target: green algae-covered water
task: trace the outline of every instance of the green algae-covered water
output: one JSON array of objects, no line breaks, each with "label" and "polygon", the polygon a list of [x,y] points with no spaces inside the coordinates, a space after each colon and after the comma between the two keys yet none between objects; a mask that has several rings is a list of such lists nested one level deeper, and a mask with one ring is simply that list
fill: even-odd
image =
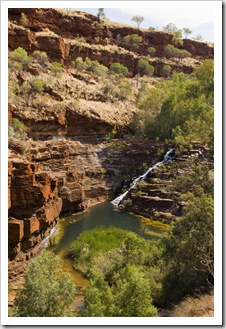
[{"label": "green algae-covered water", "polygon": [[146,239],[154,239],[158,238],[157,236],[163,233],[160,229],[156,227],[152,227],[153,235],[145,233],[142,228],[141,223],[139,218],[131,214],[124,212],[119,212],[110,202],[105,202],[98,205],[94,206],[90,208],[86,211],[82,213],[69,216],[60,221],[61,233],[61,238],[59,242],[55,251],[58,253],[69,246],[82,232],[96,228],[101,226],[105,227],[114,226],[122,229],[129,230],[133,232]]}]

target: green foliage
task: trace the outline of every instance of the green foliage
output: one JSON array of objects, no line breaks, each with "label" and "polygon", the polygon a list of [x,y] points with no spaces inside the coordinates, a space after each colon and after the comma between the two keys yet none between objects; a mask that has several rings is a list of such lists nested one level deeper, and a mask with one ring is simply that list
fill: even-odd
[{"label": "green foliage", "polygon": [[213,119],[214,115],[213,102],[213,61],[204,61],[203,65],[199,67],[195,70],[193,75],[189,76],[182,73],[173,74],[172,78],[158,84],[151,89],[144,85],[140,88],[137,98],[137,105],[140,110],[135,117],[131,127],[140,136],[151,136],[152,138],[167,139],[177,144],[188,148],[192,140],[199,140],[204,142],[213,149]]},{"label": "green foliage", "polygon": [[85,308],[83,316],[92,317],[96,316],[97,317],[109,317],[114,316],[115,312],[116,312],[116,308],[113,295],[109,286],[105,279],[104,275],[99,271],[93,268],[89,276],[90,280],[88,288],[85,291],[84,298],[85,296]]},{"label": "green foliage", "polygon": [[42,80],[37,78],[32,79],[30,82],[31,87],[32,85],[33,90],[37,91],[38,92],[42,92],[44,89],[44,84]]},{"label": "green foliage", "polygon": [[129,207],[127,208],[132,207],[132,199],[130,198],[127,199],[123,201],[125,202],[123,202],[125,206],[125,207]]},{"label": "green foliage", "polygon": [[193,38],[194,40],[199,41],[203,41],[203,37],[199,34],[197,36]]},{"label": "green foliage", "polygon": [[139,15],[134,15],[136,16],[133,16],[131,20],[135,22],[136,22],[138,28],[138,30],[140,26],[144,19],[143,17]]},{"label": "green foliage", "polygon": [[26,15],[25,13],[21,13],[20,24],[25,27],[29,24],[29,20]]},{"label": "green foliage", "polygon": [[19,47],[14,50],[14,51],[9,53],[9,59],[13,62],[18,62],[22,64],[23,65],[27,65],[31,62],[31,58],[29,57],[27,53],[23,48]]},{"label": "green foliage", "polygon": [[164,237],[162,241],[164,250],[163,256],[166,272],[163,282],[163,288],[161,300],[162,307],[164,307],[172,302],[178,302],[183,297],[188,294],[192,294],[202,286],[205,290],[211,289],[211,283],[213,283],[213,248],[214,244],[213,235],[213,227],[214,211],[213,198],[200,191],[200,195],[196,196],[189,192],[183,198],[189,202],[184,215],[173,227],[168,236]]},{"label": "green foliage", "polygon": [[184,29],[183,27],[183,32],[185,36],[186,39],[188,35],[192,33],[192,32],[189,28],[185,27]]},{"label": "green foliage", "polygon": [[99,23],[98,23],[94,26],[99,30],[105,29],[104,28],[103,24]]},{"label": "green foliage", "polygon": [[21,291],[19,293],[16,299],[16,305],[18,312],[17,316],[26,317],[56,317],[67,316],[70,314],[69,307],[75,297],[75,288],[68,274],[63,274],[61,271],[60,259],[52,253],[45,251],[39,256],[31,261],[28,271],[25,278],[25,288]]},{"label": "green foliage", "polygon": [[138,71],[140,75],[145,75],[152,76],[154,72],[154,67],[149,64],[148,60],[142,58],[138,60]]},{"label": "green foliage", "polygon": [[194,196],[198,196],[200,193],[200,188],[206,194],[212,196],[213,198],[214,194],[214,182],[210,175],[209,167],[205,166],[199,166],[195,165],[191,167],[192,171],[192,173],[188,175],[180,175],[178,176],[174,179],[170,188],[173,190],[176,190],[185,193],[188,191],[193,191]]},{"label": "green foliage", "polygon": [[169,77],[172,71],[172,69],[170,65],[166,64],[162,66],[161,71],[161,75],[166,78]]},{"label": "green foliage", "polygon": [[174,57],[178,57],[179,55],[179,51],[180,53],[179,49],[175,48],[174,46],[169,44],[170,45],[165,46],[164,49],[164,55],[168,58]]},{"label": "green foliage", "polygon": [[82,57],[77,57],[74,63],[75,67],[76,67],[77,71],[81,71],[85,69],[86,68],[84,63]]},{"label": "green foliage", "polygon": [[157,29],[154,27],[150,26],[149,29],[149,31],[155,31]]},{"label": "green foliage", "polygon": [[106,17],[105,13],[104,12],[104,8],[98,8],[98,12],[97,15],[98,20],[100,20]]},{"label": "green foliage", "polygon": [[126,76],[128,75],[128,71],[127,67],[124,66],[124,65],[117,62],[113,63],[112,63],[110,67],[110,70],[115,73],[121,76]]},{"label": "green foliage", "polygon": [[84,61],[82,58],[83,57],[77,57],[74,63],[75,67],[76,67],[77,71],[88,71],[92,72],[96,75],[102,77],[107,75],[108,69],[107,67],[101,64],[96,60],[90,60],[87,56]]},{"label": "green foliage", "polygon": [[72,244],[69,253],[70,257],[74,259],[76,266],[82,264],[84,272],[88,272],[90,262],[93,257],[98,255],[99,252],[106,252],[112,249],[119,247],[124,238],[128,235],[128,232],[124,230],[114,227],[105,228],[103,227],[99,227],[91,231],[86,231],[81,234]]},{"label": "green foliage", "polygon": [[191,55],[191,53],[185,50],[181,49],[181,50],[176,48],[172,45],[168,44],[170,45],[165,46],[164,49],[164,55],[168,58],[174,57],[179,58],[183,58],[190,57]]},{"label": "green foliage", "polygon": [[178,29],[174,23],[168,23],[164,28],[163,26],[163,31],[164,31],[171,34],[175,33]]},{"label": "green foliage", "polygon": [[214,91],[214,61],[212,60],[205,60],[201,66],[197,67],[195,71],[194,70],[194,74],[197,78],[200,84],[201,90],[201,92],[205,94],[207,96],[211,103],[213,103]]},{"label": "green foliage", "polygon": [[[106,248],[107,240],[110,238],[109,235],[113,228],[109,230],[103,229],[90,231],[88,242],[92,245],[96,243],[96,239],[101,239],[102,242],[87,264],[89,265],[89,275],[90,283],[85,292],[85,308],[83,316],[156,316],[156,308],[151,304],[152,300],[152,295],[160,292],[156,282],[160,279],[160,274],[156,267],[157,261],[161,254],[161,248],[156,247],[154,242],[145,240],[130,232],[124,231],[118,235],[118,232],[123,231],[118,229],[114,231],[119,238],[117,244],[112,245],[113,249],[109,249],[110,245]],[[103,236],[95,237],[98,231],[103,233]]]},{"label": "green foliage", "polygon": [[178,45],[182,46],[183,44],[182,35],[182,31],[183,30],[179,29],[173,32],[173,37],[172,41],[174,44],[178,46]]},{"label": "green foliage", "polygon": [[152,57],[154,57],[155,56],[156,50],[154,47],[149,47],[147,50],[147,54],[151,56]]},{"label": "green foliage", "polygon": [[52,62],[51,65],[50,70],[51,68],[51,70],[55,76],[59,76],[62,72],[63,69],[61,64],[57,62]]},{"label": "green foliage", "polygon": [[47,52],[41,51],[37,51],[39,50],[35,51],[32,54],[33,58],[37,60],[37,61],[40,65],[44,65],[44,64],[48,63],[48,57],[46,53]]},{"label": "green foliage", "polygon": [[20,139],[26,139],[27,135],[26,133],[27,129],[25,125],[17,118],[13,118],[12,121],[12,126],[9,127],[9,137],[12,137]]},{"label": "green foliage", "polygon": [[138,34],[134,34],[132,35],[128,35],[124,37],[123,38],[122,42],[124,46],[128,47],[131,50],[135,50],[139,48],[139,44],[140,45],[142,41],[142,37],[137,35]]},{"label": "green foliage", "polygon": [[108,72],[108,68],[105,66],[101,64],[96,60],[94,61],[92,61],[91,69],[94,74],[101,77],[106,76],[107,72]]},{"label": "green foliage", "polygon": [[109,98],[113,100],[121,100],[119,101],[125,100],[132,96],[132,89],[129,83],[128,83],[122,79],[120,79],[120,76],[112,75],[111,73],[103,82],[103,84],[101,89],[108,97]]}]

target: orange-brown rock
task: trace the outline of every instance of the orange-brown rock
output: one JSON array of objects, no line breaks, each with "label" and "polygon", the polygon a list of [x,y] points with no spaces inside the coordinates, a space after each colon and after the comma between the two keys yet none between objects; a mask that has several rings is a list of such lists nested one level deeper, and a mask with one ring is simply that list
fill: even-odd
[{"label": "orange-brown rock", "polygon": [[50,230],[56,222],[62,208],[62,201],[59,197],[57,188],[58,184],[58,180],[56,177],[52,177],[47,173],[41,172],[39,164],[35,163],[24,162],[20,160],[11,160],[9,163],[9,214],[10,218],[9,223],[9,256],[12,260],[21,249],[24,253],[30,248],[34,247]]},{"label": "orange-brown rock", "polygon": [[[36,50],[45,51],[48,55],[51,61],[58,61],[66,65],[79,56],[84,58],[88,57],[93,60],[97,60],[102,64],[108,67],[114,62],[119,62],[126,66],[133,75],[137,74],[137,62],[140,56],[146,56],[148,47],[154,47],[156,50],[156,57],[160,58],[164,58],[164,47],[172,42],[172,35],[161,31],[149,31],[142,29],[138,31],[135,27],[124,25],[118,25],[110,22],[98,21],[97,17],[88,13],[78,12],[74,12],[70,14],[54,9],[38,9],[34,8],[30,9],[14,9],[9,9],[9,17],[10,21],[9,28],[9,48],[14,49],[20,46],[30,52]],[[189,51],[192,56],[200,59],[213,58],[214,54],[214,49],[203,42],[185,39],[183,45],[179,47]],[[120,35],[122,39],[126,35],[138,33],[142,37],[143,41],[142,45],[134,52],[130,52],[123,44],[117,45],[117,36]],[[26,27],[21,26],[20,20],[22,11],[26,14],[29,21]],[[159,69],[157,69],[154,74],[159,76]],[[177,69],[184,71],[185,65]],[[153,65],[157,64],[154,60]],[[184,73],[189,73],[188,70]]]}]

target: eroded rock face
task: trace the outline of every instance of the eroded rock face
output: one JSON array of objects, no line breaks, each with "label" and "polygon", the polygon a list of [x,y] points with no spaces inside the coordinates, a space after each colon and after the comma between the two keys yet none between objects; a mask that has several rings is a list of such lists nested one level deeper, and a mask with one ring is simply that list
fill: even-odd
[{"label": "eroded rock face", "polygon": [[11,160],[9,163],[9,243],[9,257],[10,259],[14,258],[17,253],[21,251],[26,252],[36,245],[38,243],[48,234],[51,228],[55,225],[62,208],[62,200],[58,195],[58,179],[48,174],[41,171],[38,163],[33,163],[23,162],[19,160]]},{"label": "eroded rock face", "polygon": [[[79,212],[91,206],[109,199],[113,199],[115,187],[119,186],[127,176],[141,173],[140,164],[146,161],[152,164],[157,156],[158,147],[164,146],[160,142],[144,141],[128,143],[122,147],[118,144],[118,149],[111,149],[111,143],[86,136],[83,140],[71,140],[64,138],[56,138],[45,141],[29,141],[24,155],[16,154],[14,149],[10,150],[9,159],[9,252],[11,260],[21,251],[29,255],[32,251],[50,231],[57,222],[59,215]],[[147,155],[147,149],[150,150]]]},{"label": "eroded rock face", "polygon": [[[14,9],[9,9],[9,46],[12,50],[18,47],[22,47],[29,52],[36,50],[45,51],[48,55],[51,61],[58,61],[66,65],[79,56],[85,59],[87,57],[93,60],[97,60],[102,64],[108,67],[114,62],[119,62],[127,67],[132,75],[137,74],[137,62],[140,56],[146,56],[148,47],[154,47],[156,50],[156,55],[159,59],[164,58],[164,47],[172,42],[172,35],[159,31],[147,31],[139,30],[139,34],[143,39],[142,45],[134,52],[130,52],[123,44],[117,45],[117,36],[124,37],[124,36],[138,33],[137,29],[131,26],[122,26],[106,23],[103,21],[99,22],[96,16],[87,13],[79,12],[74,12],[73,16],[66,14],[54,9],[25,9]],[[192,57],[205,59],[214,57],[214,49],[206,44],[201,42],[185,39],[182,48],[189,51]],[[28,20],[26,27],[21,26],[21,13],[26,13]],[[188,68],[186,71],[186,64],[177,69],[188,74]],[[159,76],[159,71],[157,68],[155,75]],[[84,42],[78,39],[83,38]],[[153,62],[154,65],[158,63]]]}]

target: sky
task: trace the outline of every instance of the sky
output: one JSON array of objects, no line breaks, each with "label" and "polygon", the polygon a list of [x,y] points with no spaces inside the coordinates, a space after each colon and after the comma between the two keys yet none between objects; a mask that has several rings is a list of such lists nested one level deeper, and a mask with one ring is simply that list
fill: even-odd
[{"label": "sky", "polygon": [[[178,2],[178,8],[173,8],[169,5],[164,8],[152,8],[151,4],[149,4],[149,8],[104,8],[105,16],[112,21],[121,23],[130,24],[136,26],[135,22],[131,21],[131,18],[136,15],[141,15],[144,19],[140,26],[142,28],[149,28],[150,26],[160,30],[169,23],[174,23],[179,29],[183,29],[185,27],[189,28],[193,32],[188,37],[192,39],[199,35],[203,36],[203,41],[214,42],[214,14],[212,8],[207,8],[203,6],[199,8],[180,8],[179,6],[180,2]],[[98,9],[96,8],[72,8],[76,10],[86,11],[92,14],[97,15]]]}]

